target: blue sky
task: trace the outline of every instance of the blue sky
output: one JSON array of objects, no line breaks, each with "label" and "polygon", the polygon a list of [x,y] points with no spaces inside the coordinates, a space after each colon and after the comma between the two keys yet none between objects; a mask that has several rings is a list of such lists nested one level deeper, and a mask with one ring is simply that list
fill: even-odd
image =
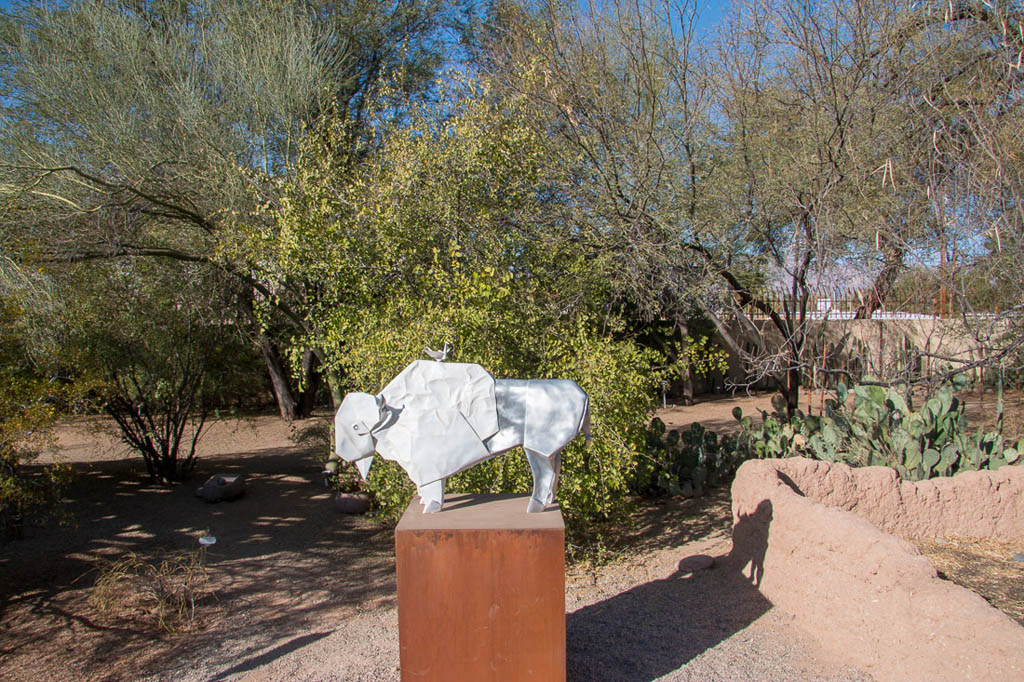
[{"label": "blue sky", "polygon": [[[700,14],[698,24],[701,30],[708,30],[714,28],[721,20],[724,15],[728,10],[730,4],[729,0],[697,0]],[[13,0],[0,0],[0,9],[7,9],[14,3]]]},{"label": "blue sky", "polygon": [[[716,28],[722,21],[724,17],[728,12],[730,5],[730,0],[696,0],[698,7],[698,37],[704,37]],[[5,10],[15,4],[14,0],[0,0],[0,10]]]},{"label": "blue sky", "polygon": [[722,20],[727,13],[731,4],[729,0],[698,0],[698,30],[702,32],[709,31],[715,28]]}]

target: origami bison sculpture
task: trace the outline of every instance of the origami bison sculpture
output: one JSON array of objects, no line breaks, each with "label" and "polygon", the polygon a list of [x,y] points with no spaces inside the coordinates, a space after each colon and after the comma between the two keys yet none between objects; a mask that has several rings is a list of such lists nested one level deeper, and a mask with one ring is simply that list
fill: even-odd
[{"label": "origami bison sculpture", "polygon": [[571,380],[497,380],[476,364],[414,361],[376,396],[365,393],[348,393],[335,416],[336,456],[354,463],[365,480],[375,452],[401,465],[416,486],[426,513],[437,512],[443,507],[445,478],[522,444],[532,471],[534,485],[527,512],[540,512],[553,500],[557,487],[561,461],[560,452],[581,430],[589,442],[589,396]]}]

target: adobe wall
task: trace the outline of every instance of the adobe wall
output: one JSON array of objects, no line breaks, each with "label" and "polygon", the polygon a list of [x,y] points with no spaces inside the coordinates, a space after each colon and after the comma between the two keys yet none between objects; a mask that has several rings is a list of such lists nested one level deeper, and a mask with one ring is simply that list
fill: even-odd
[{"label": "adobe wall", "polygon": [[[842,368],[853,372],[854,376],[865,374],[887,377],[904,370],[910,350],[923,353],[938,353],[945,358],[954,358],[968,363],[981,359],[977,352],[977,344],[971,331],[959,319],[904,319],[862,320],[830,319],[826,321],[808,319],[806,330],[810,346],[805,353],[805,360],[820,367],[824,359],[823,354],[827,349],[831,357],[828,363],[832,369]],[[765,318],[752,321],[753,326],[758,329],[769,352],[782,346],[783,338],[771,322]],[[918,369],[924,375],[942,371],[948,360],[922,357]],[[729,360],[729,377],[734,381],[741,381],[746,372],[741,359],[731,352]],[[740,342],[751,341],[745,327],[733,321],[729,326],[730,333]],[[979,377],[976,369],[970,373],[975,379]],[[724,343],[717,335],[716,340],[720,345]]]},{"label": "adobe wall", "polygon": [[1024,536],[1024,466],[1003,467],[997,471],[967,471],[957,475],[916,482],[902,481],[894,469],[887,467],[863,467],[859,468],[802,458],[792,458],[780,462],[780,470],[790,477],[806,496],[825,505],[855,512],[884,531],[906,538],[944,536],[987,537],[1010,539]]},{"label": "adobe wall", "polygon": [[748,461],[739,468],[732,490],[734,525],[732,555],[748,562],[751,578],[764,595],[838,658],[871,673],[879,682],[903,680],[942,681],[1024,679],[1024,628],[971,591],[938,578],[934,567],[911,544],[877,527],[869,518],[894,532],[909,536],[937,534],[1010,537],[1024,536],[1024,468],[1008,466],[997,472],[973,472],[942,481],[903,483],[879,467],[858,469],[800,458]]}]

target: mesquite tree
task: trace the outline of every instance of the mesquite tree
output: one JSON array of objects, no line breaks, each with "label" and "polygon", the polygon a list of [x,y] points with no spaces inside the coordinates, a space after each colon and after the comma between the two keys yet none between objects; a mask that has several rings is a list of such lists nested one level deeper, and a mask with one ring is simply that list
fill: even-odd
[{"label": "mesquite tree", "polygon": [[163,483],[188,479],[195,465],[196,447],[208,419],[217,408],[230,407],[235,397],[251,390],[246,378],[253,376],[243,340],[230,308],[217,296],[226,284],[215,279],[216,272],[194,264],[184,267],[166,261],[122,259],[97,264],[87,272],[79,272],[74,284],[80,295],[66,307],[73,320],[63,358],[80,371],[84,368],[104,383],[96,390],[97,402],[118,425],[124,442],[143,457],[150,479]]},{"label": "mesquite tree", "polygon": [[[750,380],[772,378],[792,412],[814,360],[812,293],[819,287],[860,279],[869,292],[856,316],[868,317],[881,306],[908,265],[923,265],[951,293],[966,290],[963,265],[992,267],[1019,259],[1020,209],[1018,148],[1020,137],[1019,11],[975,2],[907,5],[886,0],[849,0],[827,3],[762,0],[739,2],[714,43],[694,40],[696,4],[652,1],[643,2],[503,3],[492,18],[492,41],[480,51],[481,70],[509,96],[527,99],[566,171],[561,187],[597,248],[620,263],[611,274],[620,297],[656,316],[677,316],[690,305],[701,309],[716,325],[730,352],[744,358]],[[1013,294],[997,322],[971,317],[976,349],[989,358],[1003,358],[1021,342],[1006,330],[1005,317],[1018,315]],[[760,295],[767,285],[787,291],[779,300]]]}]

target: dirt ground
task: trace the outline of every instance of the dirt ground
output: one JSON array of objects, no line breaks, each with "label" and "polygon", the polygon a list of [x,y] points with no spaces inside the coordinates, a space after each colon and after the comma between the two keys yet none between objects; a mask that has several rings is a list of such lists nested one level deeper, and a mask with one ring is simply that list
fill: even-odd
[{"label": "dirt ground", "polygon": [[[772,413],[771,397],[775,394],[767,392],[749,394],[702,396],[699,403],[690,407],[669,404],[667,408],[658,411],[658,416],[665,422],[668,429],[683,429],[693,422],[699,422],[705,427],[717,432],[734,433],[740,428],[732,413],[733,408],[740,407],[744,414],[760,419],[760,410]],[[981,393],[972,390],[961,392],[958,396],[965,406],[965,412],[972,430],[983,424],[987,431],[995,428],[997,419],[997,396],[992,390]],[[1024,390],[1006,390],[1003,395],[1004,435],[1009,438],[1024,438]],[[807,414],[821,414],[824,399],[830,397],[829,393],[805,391],[800,401],[801,409]],[[920,407],[923,396],[917,396],[913,406]]]},{"label": "dirt ground", "polygon": [[1024,563],[1014,561],[1012,557],[1024,551],[1024,538],[1007,541],[1000,541],[987,538],[921,538],[912,540],[917,549],[932,562],[941,578],[949,580],[980,595],[994,607],[1005,613],[1024,626]]},{"label": "dirt ground", "polygon": [[[391,603],[394,591],[390,531],[360,517],[344,517],[334,513],[331,492],[324,487],[317,458],[289,442],[287,427],[275,417],[259,417],[240,423],[215,423],[199,448],[202,454],[196,483],[168,488],[146,484],[141,459],[127,458],[112,434],[79,422],[59,429],[59,442],[77,474],[68,502],[73,525],[29,528],[25,541],[3,545],[0,567],[0,679],[132,679],[169,668],[199,647],[208,648],[213,659],[224,646],[236,654],[235,644],[244,641],[244,650],[259,650],[294,629],[309,629],[322,622],[338,622],[360,609]],[[216,597],[199,605],[197,632],[173,637],[136,624],[102,616],[87,601],[101,561],[131,551],[147,557],[199,548],[198,538],[206,532],[218,538],[206,556]],[[242,472],[248,477],[248,494],[236,502],[208,505],[194,496],[194,487],[213,472]]]},{"label": "dirt ground", "polygon": [[[321,475],[322,455],[289,441],[289,428],[273,415],[216,423],[201,442],[195,483],[167,488],[146,484],[140,459],[129,457],[102,420],[77,420],[57,430],[62,455],[78,472],[67,501],[73,524],[28,526],[25,540],[0,545],[0,680],[398,680],[398,654],[392,531],[365,518],[337,514]],[[567,651],[569,680],[871,680],[865,673],[838,665],[767,603],[728,556],[730,516],[727,490],[718,490],[701,499],[650,503],[638,510],[625,559],[598,568],[572,567],[567,578]],[[198,603],[195,626],[183,633],[166,634],[149,625],[146,613],[103,614],[88,602],[102,561],[131,551],[150,558],[171,551],[194,551],[202,534],[218,538],[205,555],[214,596]],[[739,404],[747,414],[770,406],[770,395],[712,400],[687,408],[671,407],[660,415],[672,429],[698,420],[711,429],[736,428],[730,410]],[[210,505],[194,497],[194,488],[210,474],[234,472],[248,476],[248,494],[239,501]],[[714,556],[714,567],[692,571],[692,556]]]}]

